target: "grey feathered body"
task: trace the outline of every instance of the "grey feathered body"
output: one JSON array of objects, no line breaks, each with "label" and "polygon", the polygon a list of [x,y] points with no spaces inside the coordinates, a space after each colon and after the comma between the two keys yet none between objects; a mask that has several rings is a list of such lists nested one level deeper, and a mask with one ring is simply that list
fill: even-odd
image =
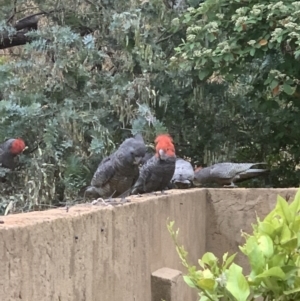
[{"label": "grey feathered body", "polygon": [[141,136],[136,137],[138,138],[131,138],[127,139],[120,145],[119,149],[108,157],[104,158],[98,167],[91,181],[91,186],[87,188],[86,192],[95,197],[109,198],[110,197],[117,197],[130,189],[137,179],[139,175],[139,170],[138,166],[139,162],[135,162],[135,158],[137,157],[141,159],[145,155],[146,149],[144,142]]},{"label": "grey feathered body", "polygon": [[181,158],[177,158],[176,160],[175,169],[173,176],[171,180],[171,187],[173,188],[184,189],[188,188],[192,186],[192,182],[194,178],[194,171],[192,166],[191,163]]},{"label": "grey feathered body", "polygon": [[251,169],[253,166],[265,164],[267,163],[237,163],[225,162],[223,163],[218,163],[213,165],[209,167],[203,168],[199,170],[194,172],[194,182],[202,184],[212,183],[216,183],[220,185],[229,185],[238,182],[244,181],[258,176],[268,171],[269,170],[263,169]]},{"label": "grey feathered body", "polygon": [[140,173],[138,179],[131,190],[131,194],[143,193],[147,193],[157,191],[161,191],[165,189],[168,185],[174,173],[175,169],[175,165],[176,157],[169,157],[165,160],[162,160],[154,155],[148,160],[146,162],[140,169]]}]

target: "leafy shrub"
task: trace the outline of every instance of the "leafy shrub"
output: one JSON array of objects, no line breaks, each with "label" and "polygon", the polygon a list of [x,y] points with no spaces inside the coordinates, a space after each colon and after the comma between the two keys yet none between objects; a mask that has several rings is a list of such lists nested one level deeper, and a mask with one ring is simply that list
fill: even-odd
[{"label": "leafy shrub", "polygon": [[261,296],[264,300],[289,301],[296,300],[300,300],[300,276],[299,272],[300,264],[300,258],[299,254],[300,248],[300,189],[294,199],[290,204],[280,196],[277,197],[277,203],[275,208],[261,221],[257,216],[257,223],[252,225],[253,229],[252,235],[241,233],[245,239],[245,244],[240,247],[241,252],[247,257],[251,270],[249,275],[244,275],[242,267],[234,263],[235,254],[228,257],[228,253],[224,254],[221,262],[210,252],[205,253],[198,262],[200,269],[195,266],[190,265],[187,260],[187,253],[183,246],[178,245],[178,236],[179,230],[173,231],[174,222],[173,221],[168,224],[168,229],[176,245],[176,249],[181,259],[183,265],[187,268],[188,272],[184,277],[185,282],[191,287],[198,290],[201,301],[214,300],[246,301],[255,300]]}]

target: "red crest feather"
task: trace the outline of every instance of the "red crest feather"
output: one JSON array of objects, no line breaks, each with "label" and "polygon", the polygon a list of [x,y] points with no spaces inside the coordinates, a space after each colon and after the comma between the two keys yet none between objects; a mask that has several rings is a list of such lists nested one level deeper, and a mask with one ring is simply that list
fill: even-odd
[{"label": "red crest feather", "polygon": [[172,137],[168,134],[160,134],[162,135],[158,135],[155,140],[156,146],[156,156],[159,156],[158,153],[160,149],[164,150],[168,156],[175,156],[175,148],[174,146]]},{"label": "red crest feather", "polygon": [[173,140],[172,137],[168,134],[160,134],[162,135],[158,135],[155,140],[156,145],[158,143],[162,143],[169,144],[167,143],[173,144]]},{"label": "red crest feather", "polygon": [[15,155],[17,155],[21,153],[22,153],[26,146],[24,141],[20,138],[18,138],[14,140],[11,145],[10,152]]}]

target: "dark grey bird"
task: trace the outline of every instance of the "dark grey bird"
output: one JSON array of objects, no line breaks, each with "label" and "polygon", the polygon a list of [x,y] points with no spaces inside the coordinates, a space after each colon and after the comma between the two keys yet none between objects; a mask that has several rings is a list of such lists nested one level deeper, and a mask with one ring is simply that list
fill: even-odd
[{"label": "dark grey bird", "polygon": [[192,186],[194,177],[194,171],[193,167],[190,162],[187,161],[181,158],[177,158],[176,161],[175,167],[175,171],[171,180],[170,185],[171,188],[184,189],[190,188]]},{"label": "dark grey bird", "polygon": [[140,169],[140,174],[138,179],[131,190],[131,194],[139,194],[152,192],[159,191],[164,191],[165,187],[166,189],[174,173],[176,157],[175,152],[175,148],[173,144],[172,138],[168,135],[160,135],[155,139],[156,147],[156,151],[155,155],[148,159],[144,165]]},{"label": "dark grey bird", "polygon": [[143,138],[139,133],[135,137],[126,139],[119,147],[116,151],[109,156],[103,159],[99,165],[92,179],[91,184],[87,189],[85,195],[88,196],[108,198],[121,196],[126,190],[129,193],[132,186],[138,178],[139,174],[139,165],[146,152],[146,147]]},{"label": "dark grey bird", "polygon": [[23,152],[26,148],[25,141],[20,138],[11,138],[0,144],[0,166],[4,168],[10,169],[14,169],[15,168],[17,163],[16,160],[17,156]]},{"label": "dark grey bird", "polygon": [[236,182],[240,182],[259,176],[269,171],[266,169],[261,169],[257,168],[252,170],[252,167],[259,165],[264,165],[267,163],[237,163],[225,162],[223,163],[218,163],[208,167],[204,168],[199,167],[195,170],[194,175],[194,184],[202,184],[200,185],[211,183],[216,183],[225,187],[237,187]]}]

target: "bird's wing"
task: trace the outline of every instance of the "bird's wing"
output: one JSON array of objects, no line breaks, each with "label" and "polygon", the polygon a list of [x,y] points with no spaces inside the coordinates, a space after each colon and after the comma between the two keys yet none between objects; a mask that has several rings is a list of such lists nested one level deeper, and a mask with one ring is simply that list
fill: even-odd
[{"label": "bird's wing", "polygon": [[104,185],[114,176],[115,172],[112,162],[112,157],[110,156],[105,158],[104,158],[99,165],[92,179],[91,184],[93,186],[97,187],[101,187]]},{"label": "bird's wing", "polygon": [[231,178],[238,174],[247,170],[252,167],[256,163],[230,163],[224,162],[226,163],[219,163],[212,166],[211,167],[210,175],[213,177],[222,178]]},{"label": "bird's wing", "polygon": [[148,160],[147,160],[145,164],[141,167],[139,172],[139,176],[132,189],[132,193],[136,193],[134,192],[139,189],[143,189],[146,182],[150,179],[151,175],[151,170],[154,165],[155,165],[156,161],[156,157],[154,156],[153,156]]}]

